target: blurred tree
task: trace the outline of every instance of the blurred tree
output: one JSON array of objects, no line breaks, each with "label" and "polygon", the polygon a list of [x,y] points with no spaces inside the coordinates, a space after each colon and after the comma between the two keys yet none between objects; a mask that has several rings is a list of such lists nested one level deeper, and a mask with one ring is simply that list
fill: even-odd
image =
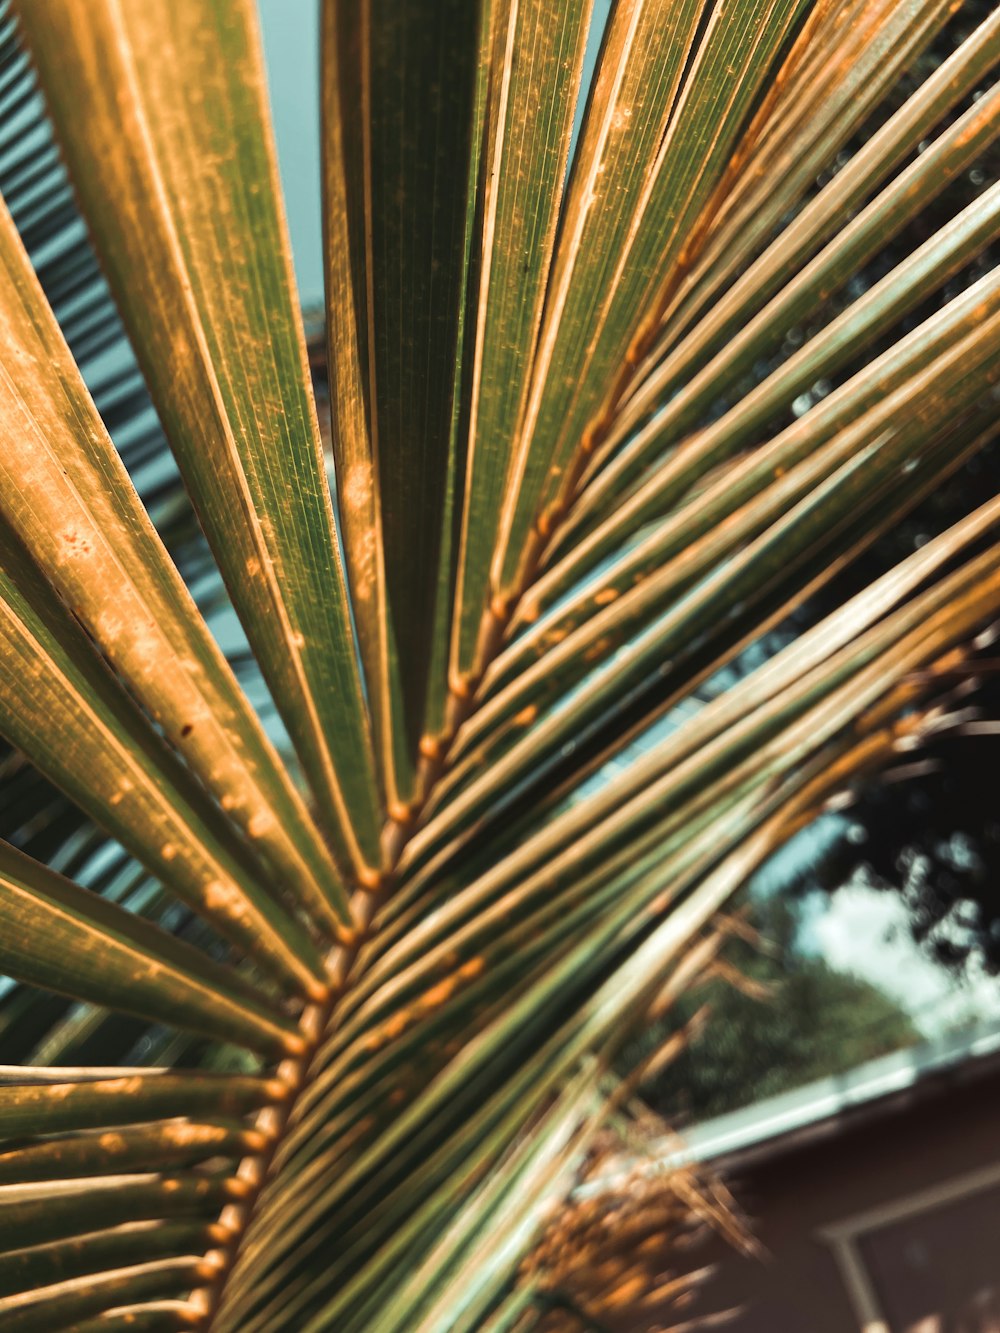
[{"label": "blurred tree", "polygon": [[752,918],[761,938],[756,942],[736,938],[726,951],[724,969],[697,992],[685,998],[660,1025],[651,1025],[625,1053],[630,1068],[705,1004],[710,1005],[711,1021],[690,1046],[642,1087],[643,1098],[672,1123],[709,1118],[829,1075],[845,1072],[866,1061],[910,1045],[921,1036],[907,1013],[885,993],[857,977],[835,971],[819,956],[802,952],[797,944],[800,928],[799,914],[783,899],[771,899],[756,906]]}]

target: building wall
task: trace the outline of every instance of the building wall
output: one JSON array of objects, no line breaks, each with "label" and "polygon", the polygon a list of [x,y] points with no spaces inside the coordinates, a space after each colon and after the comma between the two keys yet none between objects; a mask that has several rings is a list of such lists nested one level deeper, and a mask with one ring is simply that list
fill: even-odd
[{"label": "building wall", "polygon": [[[683,1312],[654,1311],[634,1329],[724,1330],[728,1333],[886,1333],[1000,1333],[1000,1075],[949,1085],[930,1097],[923,1089],[918,1103],[856,1124],[825,1125],[823,1137],[805,1146],[735,1165],[728,1181],[767,1253],[764,1259],[744,1258],[716,1242],[692,1255],[691,1270],[707,1267],[711,1270]],[[845,1242],[863,1272],[852,1281],[843,1272]],[[843,1227],[852,1218],[861,1226]]]}]

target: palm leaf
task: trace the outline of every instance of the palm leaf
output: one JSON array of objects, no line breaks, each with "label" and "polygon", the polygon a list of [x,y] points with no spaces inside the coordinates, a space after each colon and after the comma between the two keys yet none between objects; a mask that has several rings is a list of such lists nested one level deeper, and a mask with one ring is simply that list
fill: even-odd
[{"label": "palm leaf", "polygon": [[[346,865],[375,872],[379,863],[378,801],[316,419],[309,391],[302,325],[294,306],[287,238],[276,192],[276,165],[265,118],[259,44],[249,7],[222,6],[191,13],[175,6],[69,11],[58,5],[32,7],[21,15],[90,223],[155,401],[234,599],[277,699]],[[133,311],[128,297],[141,287],[162,289],[154,310],[146,299]],[[178,64],[187,68],[190,100],[178,103],[179,86],[168,72]],[[116,156],[94,151],[105,132],[120,144]],[[128,222],[129,213],[157,220],[140,231]],[[248,393],[267,384],[267,409]],[[85,122],[103,131],[79,136],[73,130]],[[206,168],[231,157],[229,173]],[[66,37],[75,56],[71,69],[66,63]],[[253,364],[244,355],[251,344],[259,349]],[[234,497],[243,520],[232,524]],[[62,20],[80,21],[69,34]]]},{"label": "palm leaf", "polygon": [[[440,727],[447,689],[439,653],[450,619],[461,375],[464,344],[466,263],[452,263],[453,254],[468,254],[476,197],[481,109],[491,7],[459,2],[406,12],[393,5],[326,5],[323,30],[326,218],[330,361],[340,509],[381,767],[385,774],[391,815],[405,825],[416,802],[420,745],[428,725]],[[348,131],[357,106],[367,107],[367,131],[359,142]],[[405,200],[428,200],[418,214]]]},{"label": "palm leaf", "polygon": [[[3,192],[0,379],[6,498],[0,502],[0,729],[11,744],[0,782],[0,968],[0,1248],[0,1316],[10,1329],[439,1330],[534,1327],[545,1283],[517,1272],[608,1113],[603,1080],[629,1033],[691,985],[716,914],[761,863],[845,789],[951,724],[954,667],[985,648],[1000,610],[1000,501],[985,496],[903,559],[884,559],[886,534],[994,440],[1000,289],[990,263],[1000,201],[993,172],[1000,26],[942,3],[616,0],[601,32],[588,3],[324,4],[322,30],[328,370],[337,479],[331,506],[281,210],[255,20],[248,0],[37,2],[0,21],[0,188]],[[228,601],[163,447],[153,402],[249,640],[226,662],[211,636]],[[303,796],[236,678],[259,694],[258,662],[311,789]],[[28,47],[109,294],[38,107]],[[875,551],[882,572],[860,579],[857,556]]]}]

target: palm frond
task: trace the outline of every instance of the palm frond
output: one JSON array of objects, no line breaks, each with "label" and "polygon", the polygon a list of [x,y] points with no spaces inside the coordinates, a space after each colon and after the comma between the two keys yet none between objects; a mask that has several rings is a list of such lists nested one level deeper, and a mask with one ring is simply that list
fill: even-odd
[{"label": "palm frond", "polygon": [[[30,7],[20,15],[82,204],[148,384],[230,591],[336,839],[345,866],[376,874],[380,859],[377,792],[349,624],[349,616],[306,361],[264,100],[263,73],[249,6],[202,12],[167,5],[122,11],[112,4],[64,15],[73,27],[55,23],[49,6]],[[118,143],[115,155],[99,151],[105,135]]]},{"label": "palm frond", "polygon": [[[545,1281],[518,1274],[608,1113],[605,1077],[628,1034],[690,986],[718,911],[761,863],[844,791],[951,724],[956,666],[967,680],[1000,612],[1000,499],[988,498],[856,587],[857,560],[996,439],[1000,290],[989,252],[998,232],[998,15],[938,1],[617,0],[601,33],[588,2],[325,3],[322,26],[328,372],[337,478],[331,505],[282,213],[251,0],[34,0],[0,28],[2,234],[0,728],[9,742],[0,805],[11,847],[0,846],[0,966],[15,982],[0,998],[0,1289],[4,1329],[208,1328],[214,1333],[523,1328],[542,1317]],[[228,665],[203,617],[227,602],[174,471],[162,464],[159,416],[251,646]],[[304,795],[239,685],[260,665],[311,789]],[[135,368],[38,106],[28,47],[81,210],[136,354]]]}]

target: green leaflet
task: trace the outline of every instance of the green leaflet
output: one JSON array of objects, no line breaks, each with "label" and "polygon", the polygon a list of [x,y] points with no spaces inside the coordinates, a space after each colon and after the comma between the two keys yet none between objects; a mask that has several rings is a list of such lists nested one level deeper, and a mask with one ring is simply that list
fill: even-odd
[{"label": "green leaflet", "polygon": [[644,427],[588,484],[553,546],[550,559],[580,540],[602,519],[613,521],[609,511],[616,497],[633,486],[668,431],[682,432],[696,421],[711,392],[716,392],[746,368],[749,348],[766,349],[838,289],[957,174],[978,157],[999,134],[1000,83],[995,85],[841,229],[817,255],[796,272],[792,258],[804,258],[819,228],[840,200],[849,205],[853,194],[836,191],[836,200],[826,196],[840,180],[838,176],[728,291],[710,313],[650,374],[624,409],[621,429],[608,440],[620,445],[632,427],[674,391],[680,390],[663,420]]},{"label": "green leaflet", "polygon": [[[697,258],[700,271],[711,269],[713,284],[720,284],[742,270],[811,188],[822,170],[836,160],[837,153],[936,36],[955,10],[951,0],[929,0],[902,6],[894,0],[863,0],[838,16],[838,25],[823,44],[805,30],[785,65],[793,67],[790,78],[774,82],[775,106],[766,101],[745,137],[746,147],[730,167],[731,186],[711,223],[710,232]],[[798,48],[804,57],[795,69]]]},{"label": "green leaflet", "polygon": [[[712,8],[677,94],[667,106],[667,117],[654,159],[625,227],[606,239],[616,258],[607,261],[608,281],[582,292],[570,319],[566,313],[568,300],[548,308],[531,374],[531,388],[521,420],[492,575],[495,588],[505,596],[517,594],[560,510],[561,498],[572,480],[573,460],[588,430],[623,374],[623,358],[686,246],[700,214],[718,185],[750,109],[805,4],[803,0],[725,0]],[[573,275],[582,289],[594,257]]]},{"label": "green leaflet", "polygon": [[[759,306],[780,284],[780,275],[793,273],[807,247],[822,244],[896,167],[956,103],[968,95],[1000,59],[1000,14],[990,14],[860,148],[816,197],[808,201],[782,234],[782,255],[776,257],[769,246],[767,256],[780,262],[762,268],[749,264],[762,231],[754,222],[730,236],[731,227],[718,226],[689,272],[683,277],[663,317],[664,326],[645,366],[639,369],[637,378],[642,381],[667,347],[676,346],[698,317],[706,317],[712,304],[735,276],[734,290],[746,291],[749,278]],[[784,90],[784,100],[794,108],[796,97],[809,106],[809,85]],[[780,193],[780,163],[768,175],[769,183]],[[632,410],[629,404],[612,434],[617,434]],[[932,7],[927,7],[932,24],[940,20]],[[590,463],[591,469],[598,462],[599,450]],[[804,79],[813,73],[806,67]]]},{"label": "green leaflet", "polygon": [[[994,501],[911,556],[737,686],[708,704],[612,785],[563,810],[518,841],[514,849],[429,913],[426,921],[411,920],[404,935],[389,931],[379,955],[373,959],[347,1013],[346,1029],[350,1032],[353,1013],[374,992],[406,999],[402,985],[428,985],[449,950],[465,935],[489,932],[491,912],[504,921],[519,899],[535,893],[544,904],[559,883],[580,884],[615,849],[624,849],[624,868],[639,858],[638,837],[648,829],[651,816],[666,800],[697,800],[706,780],[731,772],[740,754],[757,754],[774,738],[811,701],[809,675],[832,687],[843,684],[850,672],[870,661],[872,651],[884,645],[873,627],[892,612],[905,630],[916,628],[954,585],[945,585],[916,612],[905,609],[905,598],[995,527],[1000,517],[1000,501]],[[683,832],[694,811],[686,805],[682,824],[657,831],[649,851],[663,850],[668,832]],[[989,574],[989,561],[981,565],[981,578]]]},{"label": "green leaflet", "polygon": [[348,917],[346,899],[327,851],[290,780],[155,533],[76,368],[7,211],[0,202],[0,513],[165,733],[258,848],[270,870],[329,927]]},{"label": "green leaflet", "polygon": [[[690,408],[690,396],[700,400],[702,411],[749,349],[759,347],[756,320],[730,343],[718,367],[714,361],[641,434],[650,454],[680,439],[669,456],[583,540],[545,571],[526,596],[511,627],[512,635],[528,629],[493,665],[488,684],[489,691],[518,674],[541,640],[553,641],[620,596],[682,548],[685,540],[709,532],[754,491],[745,487],[765,484],[814,449],[834,421],[845,422],[886,391],[894,379],[926,360],[932,345],[941,347],[974,325],[976,297],[987,299],[992,286],[988,276],[920,326],[920,337],[910,332],[829,397],[822,408],[713,480],[707,477],[720,462],[734,459],[802,391],[838,368],[978,254],[1000,231],[1000,190],[995,187],[975,201],[785,361],[711,425],[683,439],[677,425]],[[652,520],[659,519],[656,530],[619,555],[594,579],[594,569]],[[544,630],[532,631],[531,624],[558,601],[559,615],[547,619]],[[705,488],[691,495],[691,488],[703,480]]]},{"label": "green leaflet", "polygon": [[0,523],[0,732],[27,754],[40,770],[127,847],[152,872],[236,944],[276,975],[292,992],[320,997],[326,993],[322,959],[303,925],[280,906],[260,882],[231,827],[129,699]]},{"label": "green leaflet", "polygon": [[[592,637],[592,662],[570,642],[554,649],[566,674],[559,677],[565,692],[555,688],[555,671],[525,677],[524,692],[515,680],[523,708],[514,715],[512,727],[490,732],[488,709],[475,719],[485,735],[480,744],[472,727],[455,768],[438,787],[430,821],[410,846],[414,855],[421,843],[441,840],[457,825],[467,826],[488,814],[501,787],[508,792],[530,772],[537,778],[542,766],[627,691],[692,642],[700,624],[703,634],[742,600],[761,597],[772,579],[784,578],[794,551],[808,552],[816,541],[832,541],[853,510],[871,499],[865,479],[864,456],[854,460],[849,458],[831,478],[814,489],[728,563],[721,564],[686,596],[683,582],[677,599],[656,597],[656,583],[636,589],[640,604],[649,592],[652,601],[633,622],[629,598],[614,602],[580,632]],[[993,291],[992,318],[977,326],[956,345],[854,424],[853,445],[871,444],[895,433],[905,442],[910,428],[919,444],[920,432],[940,425],[950,408],[950,396],[967,376],[983,390],[1000,371],[995,362],[1000,330]],[[915,415],[907,422],[900,408],[926,392],[926,418]],[[706,539],[726,543],[725,528]],[[573,692],[571,686],[589,671],[580,690]],[[494,701],[494,710],[511,711],[505,703]],[[907,458],[905,443],[902,456],[896,454],[896,468]],[[665,583],[674,576],[669,564],[663,573]]]},{"label": "green leaflet", "polygon": [[51,1333],[54,1328],[78,1330],[81,1326],[77,1321],[97,1312],[121,1307],[132,1302],[157,1300],[167,1296],[181,1297],[206,1277],[206,1270],[195,1257],[184,1256],[157,1262],[141,1264],[51,1286],[0,1301],[0,1318],[11,1333]]},{"label": "green leaflet", "polygon": [[[495,909],[505,916],[537,884],[545,902],[553,902],[544,863],[551,859],[584,896],[591,891],[582,856],[624,842],[627,864],[636,864],[623,816],[625,803],[639,792],[652,794],[657,780],[683,759],[672,745],[660,745],[644,760],[632,761],[626,772],[583,801],[588,776],[626,750],[636,733],[618,734],[590,764],[534,803],[501,837],[463,847],[460,879],[453,868],[455,845],[444,853],[445,876],[433,860],[411,873],[367,959],[367,973],[348,1002],[346,1031],[353,1028],[352,1012],[394,972],[403,983],[382,992],[406,998],[413,985],[427,985],[439,967],[448,979],[464,974],[448,941],[453,932],[457,941],[473,929],[472,915],[486,926],[496,892],[505,894]],[[862,514],[845,546],[845,555],[831,563],[819,552],[811,579],[761,619],[759,608],[747,613],[744,628],[705,659],[689,665],[680,690],[637,728],[641,730],[716,670],[735,659],[741,648],[781,621],[809,593],[823,586],[843,565],[893,524],[961,460],[954,442],[933,461],[916,465],[921,477],[919,490],[902,496],[893,491],[891,503],[877,506],[877,524]],[[820,662],[836,648],[836,635],[852,635],[907,591],[916,587],[944,560],[991,528],[996,518],[996,505],[991,505],[919,554],[932,563],[921,565],[913,557],[801,641],[803,652],[818,652]],[[706,726],[718,716],[720,729],[737,721],[755,705],[741,686],[701,713]],[[696,750],[710,735],[688,724],[684,730]],[[753,678],[751,689],[773,680],[767,668]],[[600,828],[601,819],[621,809],[607,828]],[[797,652],[787,655],[789,668],[801,660]],[[981,447],[981,438],[963,446],[966,450]],[[516,944],[514,956],[523,957],[524,944]],[[572,844],[572,858],[560,854]],[[649,855],[661,844],[654,837]],[[789,680],[774,688],[788,689]],[[468,894],[463,885],[476,885]]]},{"label": "green leaflet", "polygon": [[[236,1159],[261,1146],[261,1136],[234,1121],[198,1124],[183,1119],[120,1129],[110,1134],[98,1131],[61,1138],[51,1138],[0,1152],[0,1184],[4,1185],[152,1171],[159,1172],[193,1165],[214,1157]],[[24,1272],[24,1263],[14,1255],[0,1257],[0,1289],[6,1291],[12,1278],[5,1275]]]},{"label": "green leaflet", "polygon": [[[335,1273],[319,1274],[309,1282],[288,1284],[305,1247],[310,1251],[334,1235],[344,1244],[344,1217],[356,1213],[359,1242],[378,1220],[378,1213],[352,1193],[364,1182],[363,1192],[378,1199],[386,1186],[372,1170],[378,1162],[397,1179],[405,1168],[422,1181],[421,1198],[432,1188],[439,1190],[448,1173],[466,1161],[468,1171],[483,1161],[482,1139],[522,1096],[529,1107],[538,1106],[539,1079],[551,1092],[587,1047],[587,1038],[619,1015],[636,997],[635,980],[610,1004],[602,991],[601,1004],[569,1042],[562,1033],[532,1059],[534,1015],[542,1002],[558,1004],[562,988],[580,984],[580,970],[600,967],[595,945],[608,948],[628,920],[640,932],[645,919],[628,900],[589,938],[567,953],[556,968],[550,964],[530,991],[519,996],[447,1069],[344,1174],[338,1171],[310,1184],[314,1202],[304,1210],[303,1182],[286,1169],[277,1189],[298,1190],[296,1216],[275,1209],[273,1197],[256,1217],[256,1240],[242,1260],[256,1264],[254,1284],[228,1288],[232,1295],[220,1312],[222,1329],[271,1330],[334,1283]],[[740,846],[737,861],[745,873],[774,843],[775,832],[765,817],[775,811],[778,797],[744,808],[720,845],[718,827],[705,832],[699,863],[697,846],[686,847],[691,883],[727,849],[761,826],[759,837],[745,850]],[[802,726],[801,741],[809,751],[842,725],[843,709],[851,710],[850,687],[836,700],[840,713],[828,711],[824,729]],[[377,1251],[372,1271],[350,1268],[354,1298],[366,1283],[384,1282]],[[647,902],[676,877],[677,866],[663,865],[658,876],[640,886]],[[500,1062],[511,1072],[510,1081],[483,1106],[483,1087],[496,1088]],[[869,688],[877,695],[890,687],[882,662],[870,676]],[[815,765],[792,783],[793,790],[815,773]],[[435,1231],[426,1225],[421,1229],[426,1249]],[[988,615],[980,598],[971,614]],[[426,1152],[441,1144],[424,1166]],[[339,1295],[325,1313],[340,1307]],[[278,1263],[275,1250],[289,1258]],[[355,1302],[345,1316],[360,1310]],[[259,1265],[271,1265],[266,1276]],[[951,622],[950,633],[962,632]],[[428,1209],[441,1201],[437,1194]]]},{"label": "green leaflet", "polygon": [[[987,585],[982,581],[983,562],[970,563],[948,586],[933,590],[924,609],[908,608],[879,631],[880,646],[864,673],[848,672],[830,697],[822,697],[794,729],[794,750],[803,767],[775,790],[772,778],[783,766],[781,737],[770,755],[775,766],[758,797],[734,811],[731,820],[710,824],[697,839],[685,839],[680,860],[664,857],[593,933],[542,972],[531,991],[504,1005],[496,1021],[467,1045],[463,1052],[353,1164],[346,1177],[336,1168],[314,1182],[287,1169],[256,1221],[256,1241],[243,1261],[258,1264],[253,1285],[234,1289],[235,1304],[224,1306],[221,1328],[279,1329],[279,1319],[298,1307],[288,1302],[290,1276],[305,1244],[310,1249],[335,1235],[345,1244],[344,1220],[357,1212],[359,1240],[378,1215],[352,1192],[363,1182],[366,1192],[386,1188],[373,1171],[378,1162],[397,1179],[405,1166],[436,1189],[443,1174],[464,1159],[473,1170],[487,1125],[527,1086],[529,1106],[538,1107],[539,1077],[550,1092],[601,1033],[607,1037],[624,1012],[662,985],[662,969],[671,952],[690,942],[691,934],[782,837],[791,811],[814,808],[839,770],[822,747],[828,743],[850,756],[857,744],[846,724],[908,676],[920,660],[928,661],[994,613],[998,592],[997,555],[992,551]],[[647,924],[660,918],[674,894],[688,887],[695,891],[683,910],[665,914],[664,923],[570,1024],[571,1039],[562,1032],[533,1059],[535,1016],[541,1002],[558,1004],[564,989],[580,985],[580,969],[596,970],[624,932],[641,941]],[[517,1071],[480,1115],[482,1087],[496,1088],[499,1063]],[[328,1271],[301,1289],[294,1299],[307,1302],[336,1276]],[[372,1273],[350,1270],[355,1287],[380,1280],[377,1258]],[[295,1217],[275,1206],[278,1199],[295,1191]],[[433,1174],[423,1157],[431,1143],[443,1145],[435,1154]],[[254,1318],[250,1312],[270,1295],[275,1299]],[[874,749],[894,744],[891,737],[875,736]],[[315,1202],[304,1210],[306,1182]],[[266,1278],[258,1266],[265,1261],[272,1267]],[[288,1262],[277,1262],[276,1249],[289,1256]],[[454,1138],[445,1137],[448,1125],[456,1125]]]},{"label": "green leaflet", "polygon": [[[123,1071],[115,1077],[95,1076],[73,1080],[70,1071],[42,1071],[49,1077],[44,1081],[30,1082],[33,1069],[18,1070],[19,1082],[0,1081],[0,1139],[10,1139],[34,1133],[43,1122],[48,1134],[132,1124],[180,1116],[204,1116],[223,1117],[246,1114],[267,1105],[281,1102],[287,1095],[287,1087],[276,1080],[245,1076],[190,1073]],[[58,1081],[62,1073],[67,1081]]]},{"label": "green leaflet", "polygon": [[197,950],[88,890],[82,889],[0,841],[0,972],[20,980],[172,1026],[189,1027],[220,1039],[245,1044],[272,1057],[299,1051],[302,1042],[292,1018],[284,1019],[230,969],[219,966]]},{"label": "green leaflet", "polygon": [[[506,1281],[537,1229],[542,1199],[558,1197],[557,1182],[568,1188],[568,1168],[575,1164],[600,1118],[592,1116],[585,1132],[579,1131],[595,1101],[600,1066],[590,1061],[587,1068],[572,1081],[530,1136],[520,1143],[516,1141],[525,1116],[521,1107],[495,1130],[480,1160],[488,1154],[497,1169],[469,1193],[467,1167],[463,1164],[394,1235],[389,1246],[308,1325],[309,1333],[320,1333],[336,1316],[352,1318],[352,1327],[363,1327],[359,1320],[377,1314],[382,1327],[388,1330],[480,1330],[482,1316]],[[412,1274],[388,1302],[377,1299],[378,1282],[394,1269]],[[426,1236],[443,1231],[438,1244],[427,1254]],[[367,1289],[368,1306],[356,1298]]]},{"label": "green leaflet", "polygon": [[[373,1162],[380,1161],[393,1174],[400,1171],[399,1154],[420,1160],[421,1142],[440,1141],[441,1127],[422,1122],[431,1107],[451,1117],[460,1112],[451,1102],[476,1095],[468,1079],[477,1065],[485,1073],[484,1061],[509,1051],[508,1040],[522,1022],[531,1033],[533,1005],[527,996],[513,1004],[505,999],[496,1031],[486,1044],[472,1041],[461,1057],[352,1166],[346,1179],[336,1166],[316,1161],[320,1173],[298,1172],[287,1160],[268,1193],[242,1259],[253,1274],[253,1284],[234,1282],[224,1309],[223,1328],[257,1329],[269,1327],[266,1313],[259,1322],[248,1320],[248,1302],[259,1301],[267,1290],[288,1290],[288,1276],[301,1261],[300,1246],[320,1244],[335,1225],[342,1243],[345,1212],[339,1208],[319,1233],[315,1222],[341,1200],[348,1217],[362,1206],[355,1196],[356,1185],[365,1180],[376,1190],[380,1183],[367,1177]],[[841,686],[833,697],[820,701],[819,716],[803,718],[796,727],[796,745],[804,758],[843,727],[847,719],[891,687],[898,671],[903,677],[912,667],[913,656],[943,651],[964,626],[989,616],[997,595],[996,551],[928,594],[923,608],[907,608],[881,629],[874,648],[896,662],[892,671],[883,660],[877,660],[858,681],[837,662],[816,671],[821,681]],[[535,999],[559,993],[559,985],[579,984],[580,965],[597,966],[591,941],[570,952],[555,970],[550,959],[539,977]],[[704,856],[713,863],[722,851],[718,820],[705,827],[700,842],[684,836],[679,854],[693,877],[703,869]],[[620,893],[612,917],[594,930],[609,946],[625,921],[640,929],[644,921],[633,900],[620,901]],[[652,875],[635,887],[647,903],[677,881],[677,865],[658,857]],[[737,842],[770,808],[755,801],[736,816],[731,835]],[[772,774],[783,768],[785,742],[780,735],[771,751]],[[804,701],[816,702],[815,685],[806,681]],[[508,968],[520,969],[516,952],[507,949]],[[266,1282],[259,1266],[266,1261],[273,1267]],[[335,1080],[331,1086],[332,1096],[344,1096]],[[315,1203],[305,1209],[307,1184]],[[276,1245],[287,1258],[277,1262]],[[902,656],[896,642],[908,645]],[[996,506],[987,517],[995,521]],[[964,602],[955,596],[962,589]],[[305,1122],[296,1128],[305,1133]],[[983,571],[990,573],[984,585]]]},{"label": "green leaflet", "polygon": [[480,122],[487,75],[491,6],[488,0],[328,0],[323,9],[326,258],[331,389],[340,512],[376,733],[392,813],[404,820],[418,796],[417,765],[421,738],[443,724],[446,684],[439,653],[450,625],[455,494],[461,480],[457,438],[469,255],[479,182]]},{"label": "green leaflet", "polygon": [[41,1287],[141,1262],[203,1254],[218,1237],[218,1228],[213,1224],[187,1220],[165,1222],[135,1223],[103,1232],[93,1232],[64,1241],[19,1248],[0,1258],[0,1296],[9,1296],[19,1292],[30,1293]]},{"label": "green leaflet", "polygon": [[[72,374],[14,387],[32,425],[0,521],[0,718],[14,740],[164,880],[162,889],[12,764],[3,764],[0,807],[33,852],[136,914],[128,915],[25,861],[0,862],[0,964],[29,983],[0,995],[0,1031],[9,1059],[154,1061],[189,1072],[0,1069],[0,1324],[39,1333],[202,1327],[213,1332],[474,1333],[529,1314],[533,1287],[513,1291],[519,1261],[548,1192],[558,1197],[596,1122],[595,1096],[621,1033],[690,979],[713,914],[754,868],[836,793],[949,721],[947,692],[1000,610],[999,500],[920,549],[731,689],[718,688],[791,612],[812,616],[812,596],[995,434],[999,280],[982,279],[877,356],[864,355],[994,235],[998,194],[990,190],[765,379],[753,356],[864,264],[993,133],[992,91],[869,211],[867,201],[995,58],[996,25],[911,104],[854,172],[850,164],[757,256],[813,177],[945,16],[945,0],[615,0],[570,180],[562,176],[589,2],[326,0],[326,243],[336,460],[364,686],[318,466],[247,0],[23,0],[74,171],[163,412],[234,579],[322,805],[341,866],[381,893],[358,902],[358,933],[339,933],[344,908],[321,845],[257,846],[246,810],[226,818],[170,746],[200,762],[148,692],[138,708],[142,638],[98,636],[122,689],[70,617],[93,629],[116,598],[197,635],[153,547],[105,497],[96,462],[82,516],[109,572],[117,550],[129,575],[99,590],[58,561],[54,539],[93,416]],[[779,435],[769,419],[817,375],[851,366],[852,378]],[[0,307],[11,365],[18,347],[57,364],[62,344]],[[34,449],[50,468],[24,512],[54,493],[51,522],[15,524]],[[251,1049],[282,1063],[275,1078],[199,1074],[197,1062],[257,1069]],[[231,972],[216,962],[219,930],[248,954]],[[236,766],[212,793],[257,798]],[[63,234],[59,214],[42,206],[38,230]],[[144,913],[205,954],[165,942]],[[187,654],[182,637],[166,639],[168,669]],[[278,605],[250,582],[273,573]],[[176,722],[185,680],[167,679]]]},{"label": "green leaflet", "polygon": [[140,1305],[119,1306],[112,1312],[79,1321],[74,1327],[73,1333],[173,1333],[190,1328],[190,1308],[186,1302],[162,1301],[151,1301]]},{"label": "green leaflet", "polygon": [[498,608],[490,603],[495,590],[490,571],[506,498],[515,482],[513,446],[549,284],[558,219],[592,0],[571,0],[554,6],[546,0],[497,0],[492,6],[491,72],[481,163],[483,183],[482,218],[472,270],[475,343],[467,388],[468,438],[450,663],[451,688],[464,700],[491,650]]},{"label": "green leaflet", "polygon": [[237,609],[321,807],[322,819],[344,867],[367,879],[378,873],[382,819],[371,745],[294,289],[268,120],[261,57],[251,5],[243,0],[192,5],[156,0],[139,5],[107,0],[81,7],[71,0],[44,0],[22,6],[21,19],[92,233],[157,407]]},{"label": "green leaflet", "polygon": [[[988,16],[872,136],[817,195],[805,205],[782,235],[780,257],[769,246],[766,262],[753,264],[732,287],[748,296],[751,288],[758,309],[780,284],[782,274],[787,276],[842,226],[844,219],[906,159],[907,155],[935,126],[947,112],[975,89],[1000,60],[1000,12]],[[707,263],[707,255],[717,247],[711,243],[681,283],[664,319],[665,326],[649,359],[654,365],[666,348],[675,347],[698,319],[707,328],[708,309],[747,256],[737,251],[728,256],[736,265],[715,256],[715,263]],[[648,372],[647,366],[639,371],[640,381]]]},{"label": "green leaflet", "polygon": [[189,1173],[173,1175],[131,1175],[102,1180],[61,1181],[44,1184],[0,1186],[0,1240],[6,1248],[41,1244],[98,1229],[135,1221],[179,1217],[197,1217],[211,1220],[228,1201],[239,1197],[240,1190],[232,1188],[228,1180],[204,1173]]}]

